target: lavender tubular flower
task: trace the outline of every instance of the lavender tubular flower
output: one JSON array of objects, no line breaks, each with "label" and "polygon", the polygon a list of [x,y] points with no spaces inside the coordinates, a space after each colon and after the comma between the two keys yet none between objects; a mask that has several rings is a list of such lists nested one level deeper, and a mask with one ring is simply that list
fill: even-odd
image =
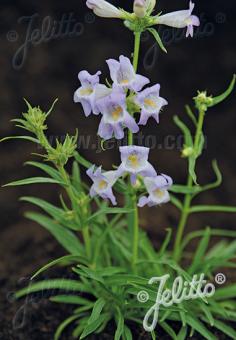
[{"label": "lavender tubular flower", "polygon": [[97,104],[98,109],[103,115],[99,126],[98,135],[102,138],[106,140],[112,138],[114,133],[116,139],[120,139],[124,138],[124,127],[126,127],[132,131],[133,133],[137,133],[139,130],[139,128],[135,121],[135,119],[128,113],[126,105],[126,95],[121,88],[114,88],[111,94],[98,101]]},{"label": "lavender tubular flower", "polygon": [[94,110],[96,114],[95,105],[95,88],[96,86],[99,82],[99,77],[101,74],[100,70],[99,72],[98,72],[94,75],[89,74],[87,71],[81,71],[78,76],[79,79],[81,83],[81,87],[77,89],[75,93],[74,94],[74,102],[76,103],[80,103],[82,104],[85,115],[87,118]]},{"label": "lavender tubular flower", "polygon": [[90,195],[92,198],[98,195],[99,196],[104,199],[109,200],[110,200],[113,205],[117,205],[116,199],[113,193],[112,188],[117,179],[117,175],[115,171],[102,172],[101,166],[95,170],[95,166],[93,165],[92,167],[88,169],[86,173],[90,177],[93,182],[93,184],[90,189]]},{"label": "lavender tubular flower", "polygon": [[200,21],[198,17],[192,14],[195,4],[190,1],[189,8],[188,10],[184,10],[172,12],[161,16],[157,17],[156,22],[158,24],[163,24],[171,27],[178,28],[182,28],[187,27],[186,37],[190,36],[193,37],[193,28],[194,26],[198,26],[200,25]]},{"label": "lavender tubular flower", "polygon": [[119,61],[112,59],[107,60],[107,63],[110,70],[111,79],[113,80],[114,84],[125,89],[129,89],[136,92],[140,91],[142,88],[150,82],[149,79],[141,75],[136,74],[132,65],[130,61],[127,57],[121,56],[120,55]]},{"label": "lavender tubular flower", "polygon": [[148,162],[149,150],[149,148],[137,146],[124,146],[119,148],[121,155],[121,159],[122,163],[121,164],[117,170],[117,175],[120,176],[124,174],[125,173],[129,173],[131,176],[131,182],[133,185],[136,183],[137,175],[139,175],[151,177],[155,177],[157,174],[155,170],[152,165]]},{"label": "lavender tubular flower", "polygon": [[152,117],[155,119],[158,124],[159,122],[159,114],[163,106],[167,105],[168,103],[165,99],[159,96],[160,89],[160,85],[158,84],[148,88],[137,94],[137,95],[135,99],[135,103],[141,107],[141,115],[140,120],[138,124],[141,125],[146,125],[147,122],[150,117]]},{"label": "lavender tubular flower", "polygon": [[168,190],[171,186],[173,183],[172,179],[169,176],[162,174],[154,178],[150,178],[148,177],[144,179],[144,183],[146,187],[149,194],[149,196],[148,197],[144,196],[140,198],[138,205],[140,207],[145,207],[143,206],[147,205],[150,207],[162,204],[162,203],[166,203],[170,200],[170,196],[169,195]]},{"label": "lavender tubular flower", "polygon": [[108,2],[104,0],[87,0],[86,4],[88,8],[92,9],[95,15],[96,14],[98,16],[108,18],[117,18],[122,19],[123,17],[123,12]]}]

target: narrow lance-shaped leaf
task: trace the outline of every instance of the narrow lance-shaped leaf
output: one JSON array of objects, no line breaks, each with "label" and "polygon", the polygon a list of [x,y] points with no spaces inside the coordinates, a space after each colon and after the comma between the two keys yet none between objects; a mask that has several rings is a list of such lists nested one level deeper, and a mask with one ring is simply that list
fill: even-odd
[{"label": "narrow lance-shaped leaf", "polygon": [[66,250],[70,253],[74,255],[83,255],[84,253],[84,249],[78,238],[76,237],[74,233],[67,229],[63,227],[58,223],[57,223],[51,219],[41,214],[30,212],[32,213],[26,213],[26,217],[38,223],[49,231]]},{"label": "narrow lance-shaped leaf", "polygon": [[82,339],[86,337],[97,329],[101,323],[101,318],[100,320],[101,313],[104,307],[106,302],[105,301],[103,298],[100,298],[95,302],[92,313],[88,321],[87,325],[84,330],[80,338],[81,339]]},{"label": "narrow lance-shaped leaf", "polygon": [[232,92],[234,90],[236,79],[236,75],[234,74],[233,78],[227,90],[222,94],[216,97],[212,98],[212,103],[208,106],[211,107],[212,107],[220,103],[226,99]]},{"label": "narrow lance-shaped leaf", "polygon": [[210,240],[211,232],[210,228],[206,228],[206,229],[200,242],[196,251],[190,267],[188,271],[191,275],[197,272],[201,266],[203,258],[207,250],[208,245]]},{"label": "narrow lance-shaped leaf", "polygon": [[236,207],[227,206],[223,206],[219,205],[220,206],[214,205],[195,205],[197,206],[192,206],[190,209],[190,213],[210,212],[211,212],[236,213]]},{"label": "narrow lance-shaped leaf", "polygon": [[56,331],[54,336],[54,340],[59,340],[61,336],[61,335],[67,326],[69,325],[76,320],[80,318],[79,317],[78,315],[75,315],[71,316],[63,321],[58,327]]},{"label": "narrow lance-shaped leaf", "polygon": [[84,258],[80,256],[74,255],[68,255],[61,257],[52,261],[41,268],[31,277],[31,280],[35,279],[38,276],[45,271],[54,266],[59,265],[73,263],[79,263],[88,264],[87,260]]},{"label": "narrow lance-shaped leaf", "polygon": [[60,184],[61,182],[57,180],[51,178],[43,177],[31,177],[33,178],[29,178],[12,182],[4,185],[3,187],[14,186],[19,186],[35,184]]},{"label": "narrow lance-shaped leaf", "polygon": [[188,115],[194,124],[196,127],[197,125],[197,119],[189,105],[186,105],[185,108]]},{"label": "narrow lance-shaped leaf", "polygon": [[163,52],[167,53],[167,52],[166,48],[165,48],[160,36],[157,30],[156,30],[152,28],[148,28],[148,30],[153,36],[157,42]]},{"label": "narrow lance-shaped leaf", "polygon": [[51,280],[41,281],[35,283],[31,283],[28,287],[22,289],[15,293],[15,298],[20,298],[26,295],[37,292],[45,290],[54,290],[54,289],[70,291],[79,292],[87,292],[87,291],[84,286],[83,283],[73,280],[67,279],[55,279]]},{"label": "narrow lance-shaped leaf", "polygon": [[10,137],[5,137],[0,140],[0,142],[8,141],[9,140],[13,140],[17,139],[30,141],[34,143],[39,144],[39,140],[30,136],[8,136]]},{"label": "narrow lance-shaped leaf", "polygon": [[50,166],[46,164],[41,163],[39,162],[29,161],[24,164],[27,165],[32,166],[40,169],[62,184],[64,185],[65,183],[60,174],[57,170]]}]

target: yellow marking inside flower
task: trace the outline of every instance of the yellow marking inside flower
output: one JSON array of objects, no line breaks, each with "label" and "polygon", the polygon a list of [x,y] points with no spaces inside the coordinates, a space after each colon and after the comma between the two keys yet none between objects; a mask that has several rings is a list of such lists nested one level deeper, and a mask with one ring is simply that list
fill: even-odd
[{"label": "yellow marking inside flower", "polygon": [[123,81],[122,79],[120,83],[124,85],[128,84],[129,83],[129,79],[123,79]]},{"label": "yellow marking inside flower", "polygon": [[157,198],[162,199],[164,197],[165,193],[165,191],[158,189],[157,188],[154,192],[154,194]]},{"label": "yellow marking inside flower", "polygon": [[112,114],[112,118],[116,121],[121,117],[121,114],[123,110],[122,109],[119,105],[113,112],[112,110],[111,116]]},{"label": "yellow marking inside flower", "polygon": [[128,158],[129,162],[131,163],[131,167],[135,168],[138,167],[139,163],[139,161],[137,155],[133,154],[131,154]]},{"label": "yellow marking inside flower", "polygon": [[84,88],[86,89],[81,89],[80,92],[81,95],[84,96],[88,96],[92,94],[93,93],[93,89],[89,88]]},{"label": "yellow marking inside flower", "polygon": [[146,105],[151,107],[155,109],[156,107],[157,109],[157,105],[153,100],[149,99],[144,99],[144,104],[146,104]]},{"label": "yellow marking inside flower", "polygon": [[106,189],[107,187],[107,182],[105,180],[101,180],[98,185],[99,189],[102,190]]}]

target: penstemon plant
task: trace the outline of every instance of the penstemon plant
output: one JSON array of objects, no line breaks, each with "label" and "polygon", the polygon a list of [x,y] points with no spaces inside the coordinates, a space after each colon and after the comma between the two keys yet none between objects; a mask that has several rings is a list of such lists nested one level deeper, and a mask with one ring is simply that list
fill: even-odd
[{"label": "penstemon plant", "polygon": [[[120,147],[121,164],[106,171],[83,158],[77,150],[78,131],[72,138],[68,134],[63,142],[58,141],[53,148],[46,136],[46,121],[56,102],[47,113],[37,107],[33,107],[27,102],[27,111],[21,118],[12,120],[20,127],[33,135],[8,137],[4,139],[25,139],[41,146],[46,153],[40,155],[45,162],[32,161],[25,163],[42,171],[48,176],[28,178],[7,184],[8,186],[25,185],[40,183],[60,185],[60,207],[35,197],[21,197],[22,201],[29,202],[41,208],[46,214],[29,212],[25,215],[48,230],[66,250],[66,255],[47,264],[33,275],[30,285],[16,293],[17,298],[43,290],[53,290],[53,296],[49,299],[54,302],[74,305],[73,314],[61,323],[55,333],[55,339],[59,339],[66,327],[70,325],[73,337],[82,339],[96,333],[101,337],[109,322],[115,329],[110,338],[129,340],[137,337],[136,328],[143,328],[156,340],[160,327],[172,339],[185,339],[197,332],[204,339],[217,339],[215,330],[219,330],[229,338],[236,339],[236,333],[229,321],[236,321],[236,284],[215,289],[213,278],[220,268],[235,268],[236,242],[222,240],[210,248],[209,244],[212,236],[235,238],[236,232],[208,228],[193,232],[187,232],[189,214],[205,212],[223,212],[236,213],[236,207],[200,205],[192,205],[193,200],[201,193],[218,187],[222,181],[222,175],[215,160],[212,164],[217,181],[203,185],[197,183],[196,164],[203,151],[204,145],[203,129],[207,111],[228,97],[234,89],[235,75],[226,92],[216,98],[200,91],[194,99],[194,107],[186,106],[186,114],[191,120],[192,127],[188,127],[177,115],[173,119],[185,137],[182,153],[188,164],[186,185],[173,184],[173,180],[166,174],[158,174],[148,160],[149,148],[133,145],[133,135],[152,118],[159,124],[159,114],[168,103],[160,94],[160,84],[149,86],[150,80],[138,73],[138,69],[141,34],[147,30],[153,35],[162,50],[167,52],[155,27],[160,24],[178,28],[187,28],[186,36],[193,36],[193,28],[200,25],[198,17],[192,15],[194,5],[191,1],[189,9],[166,14],[153,15],[156,0],[134,0],[134,13],[129,13],[103,0],[88,0],[87,5],[98,16],[123,20],[126,27],[134,32],[134,48],[132,60],[122,55],[117,60],[111,59],[107,60],[112,83],[100,84],[101,71],[93,75],[84,70],[79,73],[80,86],[74,94],[74,102],[82,104],[85,116],[93,114],[102,116],[97,134],[105,141],[113,137],[123,140],[128,130],[128,144]],[[173,250],[170,245],[172,240],[172,229],[169,229],[160,249],[155,249],[151,241],[139,225],[139,208],[157,206],[168,202],[174,205],[180,213]],[[69,266],[74,274],[74,279],[61,278],[49,280],[33,281],[46,270],[57,265]],[[189,255],[187,248],[195,238],[201,238],[194,253]],[[81,170],[85,170],[92,183],[89,188],[81,179]],[[114,192],[124,196],[124,207],[116,207],[117,201]],[[74,161],[71,171],[65,169],[70,158]],[[158,290],[153,283],[159,283]]]}]

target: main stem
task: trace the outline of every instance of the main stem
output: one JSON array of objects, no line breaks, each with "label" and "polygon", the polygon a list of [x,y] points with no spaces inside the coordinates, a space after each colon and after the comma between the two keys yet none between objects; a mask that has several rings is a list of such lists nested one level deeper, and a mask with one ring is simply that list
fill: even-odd
[{"label": "main stem", "polygon": [[[180,261],[182,254],[182,250],[181,245],[184,232],[189,215],[189,210],[191,205],[192,195],[191,193],[185,195],[185,197],[181,216],[179,224],[177,229],[177,233],[175,241],[174,250],[174,258],[176,262]],[[198,121],[197,128],[194,140],[194,152],[196,155],[200,140],[203,127],[205,112],[204,110],[200,110],[199,113],[199,117]],[[193,180],[189,172],[187,183],[187,187],[191,189],[193,185]]]},{"label": "main stem", "polygon": [[[132,229],[133,235],[133,239],[132,260],[132,266],[135,273],[136,270],[136,265],[138,258],[138,253],[139,233],[139,221],[138,214],[137,199],[135,191],[132,187],[132,199],[131,197],[132,202],[132,206],[133,210],[132,214],[133,230]],[[135,32],[134,52],[133,57],[133,65],[135,72],[137,72],[140,48],[141,32]],[[128,136],[128,145],[133,145],[133,135],[131,131],[129,131]]]},{"label": "main stem", "polygon": [[[87,255],[90,260],[91,256],[91,243],[89,230],[89,226],[87,224],[86,226],[82,228],[82,234],[85,246],[86,252]],[[72,190],[71,189],[71,185],[69,176],[62,165],[58,169],[62,176],[65,180],[66,185],[67,183],[66,191],[72,203],[74,200],[74,194]]]},{"label": "main stem", "polygon": [[[139,54],[140,48],[141,32],[136,32],[134,33],[135,37],[134,46],[133,61],[133,65],[135,72],[137,72],[138,66]],[[128,133],[128,145],[133,145],[133,134],[130,130]]]}]

